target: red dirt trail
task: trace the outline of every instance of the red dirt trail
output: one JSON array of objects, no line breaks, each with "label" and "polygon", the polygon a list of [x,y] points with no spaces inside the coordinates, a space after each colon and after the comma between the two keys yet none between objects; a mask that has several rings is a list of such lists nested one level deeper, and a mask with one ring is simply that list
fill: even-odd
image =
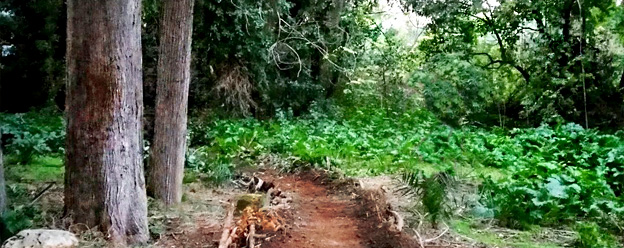
[{"label": "red dirt trail", "polygon": [[363,248],[365,243],[358,232],[358,223],[356,212],[358,208],[355,201],[347,196],[341,196],[331,193],[317,182],[295,176],[289,176],[284,178],[276,180],[276,187],[286,192],[292,192],[293,196],[293,204],[292,218],[294,222],[286,231],[284,235],[279,235],[272,240],[264,243],[261,247],[278,248],[295,248],[306,247],[315,248],[319,247],[336,248],[348,247],[353,248]]},{"label": "red dirt trail", "polygon": [[[346,180],[329,180],[327,175],[322,172],[313,171],[280,176],[274,171],[262,171],[255,174],[266,182],[270,182],[286,196],[292,198],[292,202],[288,204],[288,208],[277,210],[284,228],[276,232],[268,231],[268,239],[258,239],[256,245],[261,248],[414,248],[419,247],[408,235],[390,230],[386,224],[384,215],[387,204],[383,193],[363,190],[352,181]],[[202,221],[211,217],[199,218],[191,230],[173,226],[171,231],[157,242],[157,247],[177,248],[184,247],[217,247],[223,229],[217,224]],[[236,247],[244,247],[243,243]],[[262,234],[263,230],[258,231]]]}]

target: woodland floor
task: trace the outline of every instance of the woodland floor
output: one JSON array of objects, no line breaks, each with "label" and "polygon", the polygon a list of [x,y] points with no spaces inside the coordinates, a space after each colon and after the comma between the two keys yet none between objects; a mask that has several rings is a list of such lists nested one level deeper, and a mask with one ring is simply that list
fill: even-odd
[{"label": "woodland floor", "polygon": [[[314,170],[292,173],[280,173],[273,167],[276,162],[271,158],[250,169],[239,172],[273,183],[289,201],[287,206],[276,210],[282,228],[277,231],[258,230],[260,234],[267,234],[266,238],[257,238],[256,247],[277,248],[304,247],[372,247],[378,248],[391,247],[420,247],[421,242],[424,247],[523,247],[527,248],[546,247],[568,247],[574,239],[574,233],[564,229],[539,228],[529,231],[520,231],[498,227],[492,220],[476,220],[465,217],[452,219],[435,229],[425,222],[421,225],[417,224],[423,220],[412,211],[419,199],[399,193],[400,183],[391,176],[382,176],[362,178],[347,178],[323,171]],[[249,191],[230,183],[217,187],[206,184],[201,175],[195,175],[184,184],[185,192],[182,203],[167,209],[150,200],[149,222],[153,243],[149,247],[179,248],[184,247],[217,247],[223,230],[226,208],[240,195]],[[12,185],[25,191],[24,197],[29,202],[34,198],[41,213],[33,227],[65,229],[73,228],[62,220],[62,172],[49,174],[46,178],[28,178],[30,174],[46,174],[22,172],[23,167],[13,166],[8,172],[14,176],[28,179]],[[81,233],[81,247],[106,247],[105,235],[94,233]],[[405,222],[402,233],[393,228],[393,219],[388,209],[399,212]],[[462,195],[473,195],[470,183],[463,183]],[[243,236],[237,247],[246,247]],[[37,199],[38,192],[46,192]],[[235,215],[235,220],[242,218]]]},{"label": "woodland floor", "polygon": [[[382,215],[384,204],[376,201],[372,197],[377,194],[362,195],[363,191],[357,189],[358,182],[351,180],[333,181],[328,179],[324,172],[311,171],[303,173],[280,175],[272,170],[253,174],[267,182],[271,182],[279,189],[292,198],[292,202],[287,209],[280,209],[279,214],[284,220],[284,229],[269,234],[269,238],[259,241],[260,247],[275,248],[308,247],[312,248],[323,247],[333,248],[346,247],[358,248],[371,247],[418,247],[409,237],[399,232],[391,232],[384,223]],[[199,218],[196,223],[197,230],[189,230],[182,232],[178,235],[167,235],[156,244],[161,247],[215,247],[221,234],[221,226],[209,222],[205,222],[203,218]]]},{"label": "woodland floor", "polygon": [[[267,170],[259,170],[247,171],[267,182],[271,182],[292,200],[288,207],[278,211],[285,228],[276,232],[265,232],[269,237],[256,241],[256,247],[273,248],[287,248],[296,247],[306,248],[327,247],[380,248],[393,247],[397,248],[420,247],[420,242],[426,248],[453,247],[565,247],[569,242],[568,233],[557,230],[542,229],[537,232],[523,232],[507,229],[498,228],[490,223],[481,223],[457,221],[438,228],[432,228],[426,224],[418,227],[416,217],[408,211],[414,201],[396,192],[395,180],[388,176],[353,179],[331,179],[327,173],[322,171],[312,171],[281,174],[271,169]],[[198,205],[202,200],[207,205],[217,205],[210,214],[204,213],[193,217],[190,224],[179,224],[179,218],[169,218],[174,221],[166,223],[167,229],[154,245],[158,247],[217,247],[223,228],[224,206],[238,195],[246,193],[245,190],[227,187],[217,190],[201,187],[197,189],[191,184],[186,205]],[[406,222],[402,233],[392,228],[392,218],[386,209],[391,209],[401,214]],[[246,247],[244,241],[235,247]]]}]

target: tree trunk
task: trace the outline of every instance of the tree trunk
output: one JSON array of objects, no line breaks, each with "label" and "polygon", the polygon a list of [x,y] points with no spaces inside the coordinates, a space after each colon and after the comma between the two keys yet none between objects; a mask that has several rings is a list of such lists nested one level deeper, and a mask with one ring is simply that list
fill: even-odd
[{"label": "tree trunk", "polygon": [[151,149],[149,176],[149,189],[155,198],[161,200],[168,205],[180,202],[182,195],[182,184],[184,169],[186,142],[188,94],[190,79],[191,49],[191,42],[193,11],[193,0],[164,0],[163,5],[163,13],[161,21],[160,35],[155,116],[154,139]]},{"label": "tree trunk", "polygon": [[624,94],[624,71],[623,69],[619,84],[619,92],[622,94]]},{"label": "tree trunk", "polygon": [[1,136],[2,138],[2,129],[0,129],[0,215],[1,217],[6,209],[7,202],[6,189],[6,187],[4,173],[3,160],[2,141]]},{"label": "tree trunk", "polygon": [[[3,162],[2,139],[3,131],[1,127],[0,129],[0,217],[1,217],[6,209],[7,202],[6,189],[6,184],[5,182]],[[0,43],[0,58],[1,60],[2,54],[2,47]],[[2,94],[1,85],[0,86],[0,99],[1,99]],[[1,109],[2,101],[0,100],[0,111]],[[1,66],[2,68],[2,64],[0,60],[0,68]],[[1,76],[1,70],[0,72],[0,78]],[[1,83],[1,78],[0,81]]]},{"label": "tree trunk", "polygon": [[143,113],[142,88],[141,23],[141,0],[136,0],[68,0],[67,76],[67,89],[66,112],[67,122],[65,192],[65,216],[70,218],[75,223],[83,224],[91,228],[97,227],[106,234],[116,243],[138,243],[147,241],[149,237],[147,225],[147,201],[142,161],[142,123],[141,118]]}]

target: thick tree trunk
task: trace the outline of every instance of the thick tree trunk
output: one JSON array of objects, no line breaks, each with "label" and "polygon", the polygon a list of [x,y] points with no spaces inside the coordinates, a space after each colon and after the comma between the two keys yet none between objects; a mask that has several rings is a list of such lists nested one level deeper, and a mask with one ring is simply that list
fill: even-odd
[{"label": "thick tree trunk", "polygon": [[182,184],[184,168],[186,141],[188,95],[190,79],[191,49],[191,42],[193,11],[194,0],[164,0],[163,5],[163,14],[161,19],[159,56],[158,67],[154,135],[154,140],[151,148],[149,176],[149,189],[155,198],[161,200],[168,205],[180,202],[182,195]]},{"label": "thick tree trunk", "polygon": [[65,214],[75,222],[91,227],[97,227],[117,243],[140,243],[148,240],[147,217],[147,202],[142,161],[142,120],[143,104],[142,99],[141,8],[141,0],[68,0],[68,8],[67,71],[68,75],[66,108],[67,124],[65,190]]}]

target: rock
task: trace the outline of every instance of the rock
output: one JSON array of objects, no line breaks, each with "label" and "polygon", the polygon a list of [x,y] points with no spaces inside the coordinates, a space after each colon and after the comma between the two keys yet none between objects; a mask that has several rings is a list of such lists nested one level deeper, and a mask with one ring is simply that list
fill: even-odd
[{"label": "rock", "polygon": [[35,229],[31,229],[27,230],[23,230],[16,235],[10,238],[3,243],[2,248],[70,248],[77,247],[79,243],[78,238],[72,233],[67,231],[59,230]]},{"label": "rock", "polygon": [[262,194],[243,194],[238,197],[236,205],[236,212],[239,213],[246,208],[250,206],[251,207],[255,210],[257,211],[259,209],[263,207],[265,196]]}]

